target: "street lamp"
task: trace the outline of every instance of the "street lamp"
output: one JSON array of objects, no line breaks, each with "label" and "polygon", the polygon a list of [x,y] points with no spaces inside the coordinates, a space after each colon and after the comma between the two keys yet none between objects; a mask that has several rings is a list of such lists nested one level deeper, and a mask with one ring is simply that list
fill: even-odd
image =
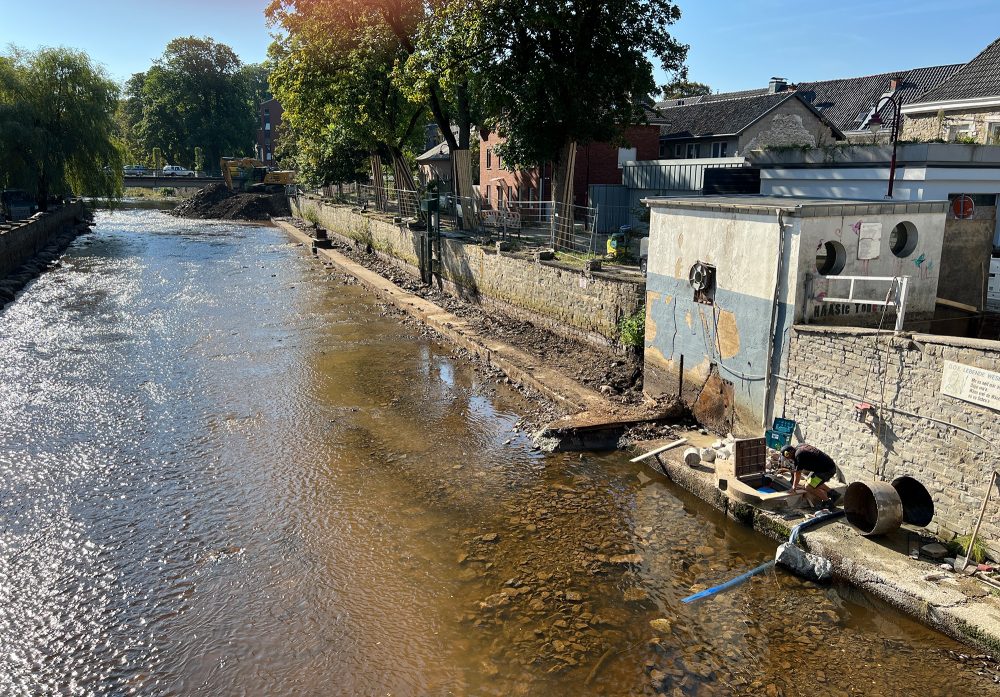
[{"label": "street lamp", "polygon": [[873,135],[877,135],[884,125],[883,121],[879,115],[880,110],[886,102],[892,105],[891,138],[892,150],[889,179],[887,193],[885,198],[892,199],[895,172],[896,166],[897,148],[900,126],[900,105],[895,95],[884,95],[877,103],[873,116],[869,119],[868,126]]}]

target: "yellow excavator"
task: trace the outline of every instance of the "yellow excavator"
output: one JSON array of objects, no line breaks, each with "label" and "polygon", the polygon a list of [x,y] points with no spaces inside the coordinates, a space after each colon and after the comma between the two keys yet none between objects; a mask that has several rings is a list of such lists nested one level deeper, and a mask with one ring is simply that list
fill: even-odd
[{"label": "yellow excavator", "polygon": [[270,171],[260,160],[251,158],[221,157],[220,162],[220,167],[225,183],[230,190],[238,192],[246,191],[255,184],[276,185],[290,185],[294,183],[295,171],[289,170]]}]

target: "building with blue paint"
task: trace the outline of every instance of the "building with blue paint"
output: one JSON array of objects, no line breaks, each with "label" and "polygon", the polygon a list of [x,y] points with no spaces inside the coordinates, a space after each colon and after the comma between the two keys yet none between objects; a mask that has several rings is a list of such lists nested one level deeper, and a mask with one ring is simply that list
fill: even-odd
[{"label": "building with blue paint", "polygon": [[906,318],[919,321],[934,313],[947,201],[898,202],[829,200],[750,196],[648,198],[642,202],[650,208],[650,235],[647,286],[644,389],[650,397],[678,396],[690,406],[700,421],[722,431],[759,435],[774,413],[788,333],[793,324],[808,323],[894,327],[895,311],[869,302],[895,296],[899,282],[847,278],[907,277]]}]

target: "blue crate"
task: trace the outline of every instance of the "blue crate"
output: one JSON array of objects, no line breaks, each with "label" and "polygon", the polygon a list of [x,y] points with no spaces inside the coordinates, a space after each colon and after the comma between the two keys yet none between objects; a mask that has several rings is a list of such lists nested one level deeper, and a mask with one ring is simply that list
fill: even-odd
[{"label": "blue crate", "polygon": [[780,450],[791,442],[792,433],[785,433],[772,429],[765,432],[765,439],[767,447],[776,450]]},{"label": "blue crate", "polygon": [[771,429],[779,433],[787,434],[791,435],[793,433],[797,424],[794,420],[779,418],[776,417],[773,422]]}]

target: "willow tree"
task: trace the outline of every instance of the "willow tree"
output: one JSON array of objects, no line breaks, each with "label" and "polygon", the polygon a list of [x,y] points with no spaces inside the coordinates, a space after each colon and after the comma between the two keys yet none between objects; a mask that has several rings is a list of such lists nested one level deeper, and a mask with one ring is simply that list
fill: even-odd
[{"label": "willow tree", "polygon": [[[353,148],[360,147],[369,153],[376,192],[382,189],[381,161],[384,157],[392,163],[397,189],[415,190],[411,159],[426,117],[424,104],[415,103],[400,89],[392,74],[395,66],[407,58],[395,33],[367,3],[278,0],[269,7],[268,14],[272,22],[279,23],[286,32],[272,45],[271,56],[274,66],[270,83],[276,98],[283,104],[283,119],[300,143],[310,139],[328,138],[332,135]],[[417,214],[416,210],[405,209],[415,202],[401,200],[405,214]]]},{"label": "willow tree", "polygon": [[122,150],[116,138],[115,113],[118,95],[117,85],[84,53],[62,48],[46,48],[33,53],[15,49],[0,58],[0,150],[3,154],[0,185],[24,188],[35,195],[40,209],[46,210],[49,195],[70,192],[79,195],[120,198],[122,191]]},{"label": "willow tree", "polygon": [[668,28],[681,17],[677,5],[669,0],[534,0],[528,4],[511,0],[481,0],[479,20],[481,35],[478,76],[488,88],[482,91],[488,127],[504,140],[497,150],[509,166],[530,168],[553,164],[553,194],[557,203],[572,204],[572,175],[578,145],[617,140],[628,125],[644,122],[644,106],[657,91],[650,55],[668,72],[681,71],[687,48],[672,37]]}]

